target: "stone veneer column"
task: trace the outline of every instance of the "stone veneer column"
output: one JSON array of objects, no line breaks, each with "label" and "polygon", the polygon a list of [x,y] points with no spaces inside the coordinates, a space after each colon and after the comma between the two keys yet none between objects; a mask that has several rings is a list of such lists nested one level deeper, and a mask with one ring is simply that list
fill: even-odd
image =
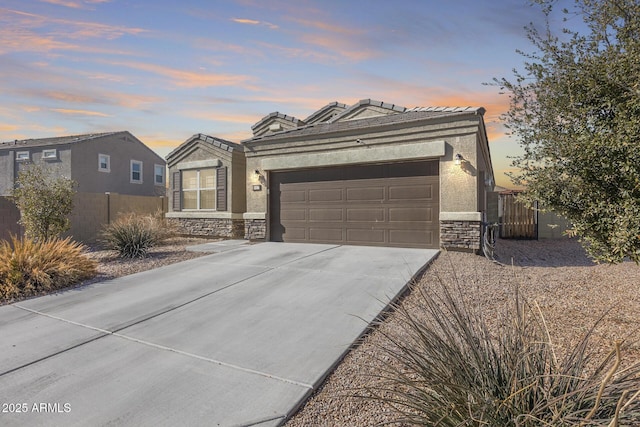
[{"label": "stone veneer column", "polygon": [[266,238],[266,219],[245,219],[244,222],[244,238],[248,240],[260,240]]},{"label": "stone veneer column", "polygon": [[473,251],[479,251],[481,248],[481,242],[482,212],[440,212],[440,246],[449,249],[455,249]]}]

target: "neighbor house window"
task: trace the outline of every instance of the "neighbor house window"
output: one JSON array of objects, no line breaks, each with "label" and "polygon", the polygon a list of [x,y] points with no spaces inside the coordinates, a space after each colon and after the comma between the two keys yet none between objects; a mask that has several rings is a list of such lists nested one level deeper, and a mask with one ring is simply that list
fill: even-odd
[{"label": "neighbor house window", "polygon": [[182,171],[182,208],[186,210],[215,210],[216,191],[215,182],[215,169],[188,170]]},{"label": "neighbor house window", "polygon": [[143,171],[143,163],[140,161],[135,160],[131,160],[130,177],[130,182],[133,183],[142,183]]},{"label": "neighbor house window", "polygon": [[154,183],[157,185],[164,185],[165,183],[165,166],[156,164],[155,166],[154,164]]},{"label": "neighbor house window", "polygon": [[55,149],[47,149],[42,151],[42,158],[45,160],[53,160],[57,159],[57,150]]},{"label": "neighbor house window", "polygon": [[99,171],[104,172],[110,172],[110,155],[100,154],[98,155]]},{"label": "neighbor house window", "polygon": [[23,151],[21,152],[17,152],[16,155],[16,160],[21,161],[26,161],[30,160],[30,155],[28,151]]}]

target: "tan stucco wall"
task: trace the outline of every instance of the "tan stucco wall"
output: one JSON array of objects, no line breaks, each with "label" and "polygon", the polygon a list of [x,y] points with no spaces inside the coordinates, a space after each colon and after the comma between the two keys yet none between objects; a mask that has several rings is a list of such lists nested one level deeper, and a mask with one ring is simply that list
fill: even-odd
[{"label": "tan stucco wall", "polygon": [[[445,156],[440,158],[440,211],[445,212],[472,212],[477,211],[477,188],[478,168],[476,148],[476,132],[448,138]],[[456,165],[454,159],[456,154],[462,155],[463,159],[460,165]]]},{"label": "tan stucco wall", "polygon": [[[361,129],[346,132],[266,141],[257,141],[245,143],[247,147],[247,217],[264,217],[267,211],[268,189],[267,178],[272,171],[363,163],[414,160],[433,158],[440,158],[440,208],[442,212],[477,212],[479,204],[478,193],[478,170],[487,170],[484,158],[478,151],[480,134],[479,129],[480,115],[465,119],[457,118],[424,123],[396,124],[376,129]],[[453,157],[459,152],[465,160],[461,166],[455,165]],[[262,184],[262,191],[252,191],[253,184]],[[259,171],[260,175],[254,174],[255,169]]]}]

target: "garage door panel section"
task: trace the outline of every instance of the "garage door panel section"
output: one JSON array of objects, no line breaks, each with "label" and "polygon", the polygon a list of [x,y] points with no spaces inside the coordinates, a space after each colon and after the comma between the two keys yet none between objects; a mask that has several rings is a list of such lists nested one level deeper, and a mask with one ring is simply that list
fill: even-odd
[{"label": "garage door panel section", "polygon": [[393,186],[389,186],[389,199],[401,201],[402,200],[410,201],[421,200],[433,200],[434,194],[432,185],[426,185],[417,183],[415,184],[409,184]]},{"label": "garage door panel section", "polygon": [[281,203],[298,203],[307,201],[307,191],[303,189],[290,189],[284,192],[281,196]]},{"label": "garage door panel section", "polygon": [[410,162],[412,163],[316,169],[288,172],[275,172],[270,175],[270,238],[275,241],[325,243],[434,248],[439,246],[438,161]]},{"label": "garage door panel section", "polygon": [[385,214],[387,209],[380,207],[368,207],[364,208],[346,208],[347,214],[347,223],[376,223],[385,221]]},{"label": "garage door panel section", "polygon": [[328,242],[330,243],[337,242],[339,243],[344,241],[344,230],[341,228],[319,227],[313,226],[309,228],[309,241],[316,242]]},{"label": "garage door panel section", "polygon": [[310,203],[342,202],[344,198],[343,193],[343,188],[329,188],[325,189],[308,189],[308,199]]},{"label": "garage door panel section", "polygon": [[[347,198],[346,196],[346,201],[359,201],[380,202],[384,201],[385,197],[385,187],[381,185],[376,187],[364,187],[360,188],[356,187],[352,188],[346,188]],[[347,181],[345,182],[352,185],[356,184],[365,185],[368,183],[360,180],[356,183]]]},{"label": "garage door panel section", "polygon": [[426,241],[433,241],[434,237],[433,233],[429,231],[401,230],[389,230],[389,239],[392,245],[403,246],[409,246],[420,245]]},{"label": "garage door panel section", "polygon": [[396,208],[389,208],[388,212],[389,212],[388,218],[389,222],[408,223],[415,222],[419,223],[421,222],[434,223],[433,218],[433,209],[429,207],[400,207]]},{"label": "garage door panel section", "polygon": [[383,245],[385,242],[385,230],[351,229],[347,229],[347,239],[349,243],[356,244],[378,244]]},{"label": "garage door panel section", "polygon": [[341,223],[344,221],[343,208],[319,208],[309,207],[309,222],[337,222]]}]

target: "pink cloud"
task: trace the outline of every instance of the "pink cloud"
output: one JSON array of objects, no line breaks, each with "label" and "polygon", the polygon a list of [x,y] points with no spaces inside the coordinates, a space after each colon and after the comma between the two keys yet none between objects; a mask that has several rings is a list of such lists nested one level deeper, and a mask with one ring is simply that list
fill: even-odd
[{"label": "pink cloud", "polygon": [[271,29],[277,29],[280,27],[277,25],[273,24],[269,22],[250,19],[244,18],[232,18],[231,20],[236,23],[250,25],[260,25],[265,26]]},{"label": "pink cloud", "polygon": [[10,132],[19,129],[19,127],[15,125],[6,124],[0,123],[0,132]]},{"label": "pink cloud", "polygon": [[66,115],[73,115],[88,116],[107,117],[111,117],[107,114],[103,113],[94,111],[74,109],[53,108],[51,111]]},{"label": "pink cloud", "polygon": [[42,2],[56,5],[70,8],[79,9],[84,9],[88,8],[88,5],[106,3],[110,2],[110,0],[39,0]]},{"label": "pink cloud", "polygon": [[[14,10],[0,8],[0,22],[5,22],[6,26],[0,30],[0,41],[4,44],[10,44],[13,49],[43,51],[41,50],[64,49],[77,50],[81,47],[62,40],[106,39],[111,40],[127,35],[139,35],[148,31],[141,28],[108,25],[94,22],[78,21],[56,18]],[[41,29],[46,29],[46,36],[38,33]],[[46,49],[41,49],[44,44]]]},{"label": "pink cloud", "polygon": [[110,65],[118,65],[153,73],[170,79],[175,86],[186,88],[197,88],[221,86],[236,86],[243,85],[248,88],[248,82],[252,79],[248,76],[229,74],[224,74],[197,72],[182,70],[149,63],[135,62],[117,62]]}]

